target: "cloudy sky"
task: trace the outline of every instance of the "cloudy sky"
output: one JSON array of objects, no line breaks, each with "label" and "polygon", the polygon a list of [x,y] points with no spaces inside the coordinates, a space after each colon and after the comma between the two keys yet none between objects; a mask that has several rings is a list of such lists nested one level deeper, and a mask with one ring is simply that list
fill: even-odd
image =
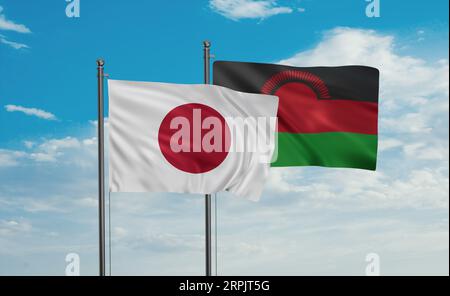
[{"label": "cloudy sky", "polygon": [[[261,201],[257,203],[239,199],[224,193],[217,194],[217,272],[223,275],[365,275],[367,253],[377,253],[380,258],[382,275],[449,274],[449,113],[448,0],[439,0],[428,6],[421,1],[381,1],[381,17],[369,19],[365,13],[367,1],[296,1],[207,0],[189,1],[120,1],[81,0],[80,18],[67,18],[65,0],[52,1],[0,0],[0,275],[64,275],[67,253],[80,254],[82,275],[93,275],[97,273],[96,58],[102,56],[106,61],[106,72],[115,79],[192,83],[202,83],[202,40],[211,39],[216,59],[276,63],[303,66],[321,66],[359,64],[377,67],[381,72],[379,156],[377,172],[346,169],[304,168],[273,169]],[[115,194],[111,196],[111,274],[186,275],[204,273],[203,199],[202,195],[152,194]]]}]

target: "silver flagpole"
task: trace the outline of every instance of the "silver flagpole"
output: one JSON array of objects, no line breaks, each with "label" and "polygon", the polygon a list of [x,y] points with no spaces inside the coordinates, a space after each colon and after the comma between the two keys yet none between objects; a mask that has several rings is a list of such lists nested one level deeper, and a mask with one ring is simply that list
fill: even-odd
[{"label": "silver flagpole", "polygon": [[[212,276],[212,217],[211,194],[206,194],[205,197],[205,251],[206,259],[205,257],[206,269],[206,276]],[[208,40],[203,42],[204,60],[204,84],[210,84],[210,48],[211,44]]]},{"label": "silver flagpole", "polygon": [[98,59],[97,64],[98,92],[98,175],[99,211],[99,276],[105,276],[105,206],[104,176],[104,64],[105,64],[103,59]]}]

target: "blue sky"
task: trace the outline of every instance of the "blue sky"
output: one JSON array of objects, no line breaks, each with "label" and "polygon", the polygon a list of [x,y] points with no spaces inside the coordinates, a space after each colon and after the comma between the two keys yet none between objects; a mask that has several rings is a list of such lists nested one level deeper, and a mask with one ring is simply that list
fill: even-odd
[{"label": "blue sky", "polygon": [[[364,274],[364,255],[370,252],[380,252],[385,274],[448,274],[448,1],[381,1],[381,18],[367,18],[365,13],[366,2],[362,0],[328,1],[309,0],[297,1],[204,0],[192,1],[120,1],[81,0],[81,18],[67,18],[65,0],[52,1],[0,0],[0,246],[0,274],[64,274],[65,253],[76,252],[82,257],[82,274],[96,274],[96,208],[95,125],[91,122],[96,119],[96,57],[105,57],[106,71],[115,79],[194,83],[202,83],[202,40],[209,39],[216,59],[263,62],[275,62],[303,66],[362,64],[380,67],[382,78],[381,90],[379,171],[373,174],[359,171],[310,168],[279,169],[274,171],[261,202],[256,205],[220,194],[219,199],[219,271],[223,274]],[[202,198],[197,196],[151,195],[118,195],[113,198],[113,268],[116,274],[143,273],[147,274],[202,273]]]}]

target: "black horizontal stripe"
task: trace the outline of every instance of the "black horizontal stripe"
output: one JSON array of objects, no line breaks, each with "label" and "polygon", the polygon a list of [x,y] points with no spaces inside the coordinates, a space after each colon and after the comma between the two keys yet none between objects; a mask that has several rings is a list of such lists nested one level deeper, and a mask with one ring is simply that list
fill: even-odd
[{"label": "black horizontal stripe", "polygon": [[308,72],[317,76],[323,81],[328,89],[331,99],[340,99],[360,101],[378,102],[379,92],[379,71],[375,68],[364,66],[317,67],[295,67],[283,65],[256,63],[216,61],[213,66],[213,83],[239,91],[253,93],[260,93],[263,86],[269,79],[278,73],[285,71],[294,70]]}]

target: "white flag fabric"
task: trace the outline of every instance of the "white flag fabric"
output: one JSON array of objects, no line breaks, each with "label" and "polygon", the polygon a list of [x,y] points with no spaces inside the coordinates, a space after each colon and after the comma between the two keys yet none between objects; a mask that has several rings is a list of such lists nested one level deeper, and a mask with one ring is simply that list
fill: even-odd
[{"label": "white flag fabric", "polygon": [[258,201],[269,173],[270,161],[274,153],[275,145],[276,116],[278,107],[278,97],[266,95],[244,93],[218,86],[201,84],[196,85],[108,80],[109,106],[109,182],[110,192],[170,192],[208,194],[226,190],[236,195]]}]

